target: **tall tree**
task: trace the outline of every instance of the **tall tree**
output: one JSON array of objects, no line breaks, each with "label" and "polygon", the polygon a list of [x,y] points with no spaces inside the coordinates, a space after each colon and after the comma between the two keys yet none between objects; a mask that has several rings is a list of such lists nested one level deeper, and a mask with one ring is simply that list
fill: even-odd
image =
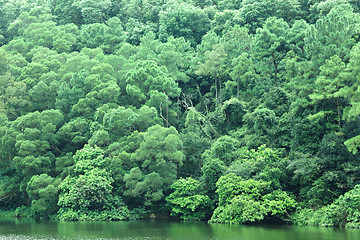
[{"label": "tall tree", "polygon": [[360,23],[360,18],[358,14],[354,12],[353,8],[348,4],[341,4],[333,7],[328,14],[317,21],[315,25],[312,25],[308,34],[305,39],[305,50],[308,58],[310,58],[316,68],[320,67],[324,62],[332,56],[336,55],[347,62],[349,58],[350,49],[355,45],[356,37],[359,33],[360,29],[359,21]]},{"label": "tall tree", "polygon": [[280,63],[284,58],[288,50],[287,41],[287,35],[289,31],[289,26],[283,19],[279,19],[275,17],[269,17],[265,22],[262,28],[258,28],[254,40],[254,45],[255,47],[254,52],[255,58],[259,61],[258,68],[257,66],[259,72],[264,72],[270,75],[274,82],[274,86],[278,86],[278,77],[280,70]]},{"label": "tall tree", "polygon": [[214,45],[211,51],[209,51],[205,52],[205,62],[201,63],[199,63],[199,65],[198,69],[196,73],[199,75],[207,75],[213,77],[214,79],[215,97],[217,106],[222,104],[222,88],[221,75],[223,72],[225,67],[225,63],[227,55],[226,55],[223,44],[217,44],[215,45]]},{"label": "tall tree", "polygon": [[[312,100],[311,104],[315,105],[315,108],[320,110],[319,111],[309,116],[309,119],[317,121],[321,120],[325,120],[326,128],[332,130],[336,129],[339,131],[341,127],[342,112],[345,104],[344,99],[340,94],[340,90],[346,86],[346,82],[343,76],[342,76],[345,69],[345,64],[336,54],[326,61],[324,65],[320,67],[320,73],[317,78],[315,83],[317,87],[314,91],[310,96],[311,100]],[[336,119],[332,120],[333,116]]]}]

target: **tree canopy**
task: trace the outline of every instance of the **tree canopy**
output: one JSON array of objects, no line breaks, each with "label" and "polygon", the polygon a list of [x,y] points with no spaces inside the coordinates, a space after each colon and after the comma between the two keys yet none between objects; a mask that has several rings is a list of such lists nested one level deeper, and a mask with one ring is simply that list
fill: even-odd
[{"label": "tree canopy", "polygon": [[359,227],[357,197],[360,181],[359,153],[360,147],[360,3],[353,0],[152,0],[145,1],[89,0],[36,1],[32,0],[1,0],[0,5],[0,211],[24,212],[33,217],[66,220],[126,220],[155,216],[238,224],[267,221],[290,221],[303,225]]}]

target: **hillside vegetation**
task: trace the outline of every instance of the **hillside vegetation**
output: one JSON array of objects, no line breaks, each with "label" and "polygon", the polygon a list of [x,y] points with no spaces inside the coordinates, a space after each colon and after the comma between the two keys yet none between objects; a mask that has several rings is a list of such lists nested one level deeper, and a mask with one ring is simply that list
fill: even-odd
[{"label": "hillside vegetation", "polygon": [[74,0],[1,0],[0,5],[0,207],[4,212],[15,209],[15,215],[66,220],[120,220],[144,218],[151,216],[166,217],[172,216],[187,220],[209,220],[216,223],[245,223],[267,221],[289,221],[303,225],[360,227],[360,78],[360,2],[356,0]]}]

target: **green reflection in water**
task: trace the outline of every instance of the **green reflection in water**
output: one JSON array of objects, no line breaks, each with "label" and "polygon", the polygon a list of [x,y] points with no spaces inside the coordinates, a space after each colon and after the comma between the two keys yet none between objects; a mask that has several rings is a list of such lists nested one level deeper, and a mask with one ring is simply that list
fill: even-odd
[{"label": "green reflection in water", "polygon": [[360,230],[332,229],[309,227],[302,227],[282,225],[251,225],[253,226],[233,225],[209,224],[201,222],[186,222],[160,221],[156,220],[152,221],[109,222],[38,222],[28,219],[10,219],[0,218],[0,240],[21,239],[27,240],[38,239],[46,239],[50,240],[67,239],[126,239],[130,240],[145,239],[153,240],[157,239],[161,240],[165,239],[184,240],[192,239],[201,240],[260,240],[356,240],[360,239]]}]

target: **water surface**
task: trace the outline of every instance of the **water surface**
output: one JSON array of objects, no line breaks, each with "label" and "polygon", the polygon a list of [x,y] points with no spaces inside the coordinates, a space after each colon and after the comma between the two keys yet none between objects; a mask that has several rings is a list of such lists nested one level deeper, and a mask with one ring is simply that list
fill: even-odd
[{"label": "water surface", "polygon": [[0,240],[7,240],[13,239],[18,240],[22,239],[26,240],[41,239],[47,240],[74,239],[94,239],[149,240],[162,240],[166,239],[183,240],[195,239],[198,240],[270,240],[360,240],[360,230],[336,229],[332,229],[312,227],[302,227],[286,225],[232,225],[210,224],[202,222],[187,222],[165,221],[154,220],[150,221],[101,222],[55,222],[43,221],[39,222],[27,219],[0,219]]}]

